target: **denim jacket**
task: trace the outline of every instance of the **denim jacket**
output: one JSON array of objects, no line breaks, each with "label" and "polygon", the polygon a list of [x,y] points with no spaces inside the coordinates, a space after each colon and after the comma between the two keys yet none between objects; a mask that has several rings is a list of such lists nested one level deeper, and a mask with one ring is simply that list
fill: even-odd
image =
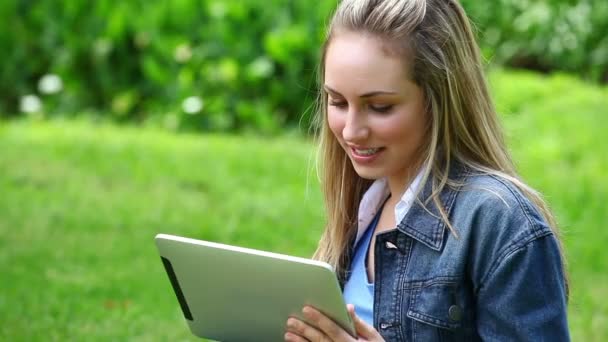
[{"label": "denim jacket", "polygon": [[[466,185],[456,190],[447,186],[439,195],[457,235],[451,233],[432,202],[427,204],[427,210],[416,200],[396,229],[377,234],[375,248],[374,326],[387,341],[568,341],[566,284],[557,240],[535,206],[510,182],[496,176],[475,174],[457,163],[450,172],[450,178]],[[424,184],[420,198],[427,198],[431,189],[430,181]],[[360,219],[359,230],[364,229],[365,217]]]}]

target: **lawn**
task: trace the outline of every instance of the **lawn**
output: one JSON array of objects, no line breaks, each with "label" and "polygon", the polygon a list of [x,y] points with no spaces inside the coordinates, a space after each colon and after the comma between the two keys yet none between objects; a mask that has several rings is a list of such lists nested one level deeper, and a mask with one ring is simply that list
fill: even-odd
[{"label": "lawn", "polygon": [[[0,341],[63,340],[195,340],[189,333],[159,259],[152,239],[157,232],[171,233],[301,256],[310,256],[323,226],[322,201],[314,171],[314,147],[308,140],[292,136],[268,138],[250,136],[177,134],[149,128],[118,127],[109,124],[56,120],[44,122],[24,121],[0,122]],[[608,178],[608,147],[603,138],[608,129],[608,89],[587,85],[567,76],[546,77],[525,73],[494,71],[490,78],[515,159],[525,179],[544,193],[556,213],[564,234],[571,278],[570,325],[574,341],[603,341],[608,339],[608,250],[608,231],[602,227],[608,220]]]}]

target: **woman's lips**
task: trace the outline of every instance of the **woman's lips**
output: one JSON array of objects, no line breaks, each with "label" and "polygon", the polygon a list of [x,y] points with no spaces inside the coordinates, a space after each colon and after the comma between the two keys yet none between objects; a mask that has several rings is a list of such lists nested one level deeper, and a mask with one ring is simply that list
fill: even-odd
[{"label": "woman's lips", "polygon": [[354,161],[359,164],[367,164],[371,163],[384,151],[384,147],[374,148],[362,148],[349,146],[351,152],[351,156]]}]

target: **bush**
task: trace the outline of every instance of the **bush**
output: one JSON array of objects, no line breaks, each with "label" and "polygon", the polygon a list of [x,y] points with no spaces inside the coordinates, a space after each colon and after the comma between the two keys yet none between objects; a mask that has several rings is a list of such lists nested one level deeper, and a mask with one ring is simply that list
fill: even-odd
[{"label": "bush", "polygon": [[[285,125],[298,125],[306,101],[311,101],[318,46],[324,32],[324,21],[334,4],[330,1],[322,2],[273,0],[261,1],[186,0],[166,1],[97,1],[93,2],[42,0],[27,4],[14,0],[0,3],[0,17],[7,18],[11,31],[3,30],[0,34],[0,58],[5,64],[0,83],[2,102],[0,113],[17,113],[23,95],[41,93],[41,108],[26,108],[25,112],[50,115],[86,111],[110,112],[117,121],[132,120],[157,122],[170,127],[209,130],[257,129],[263,131],[274,131]],[[61,95],[45,94],[39,80],[48,74],[59,75],[63,85]]]},{"label": "bush", "polygon": [[[28,1],[0,0],[0,16],[6,29],[0,31],[0,59],[3,63],[3,71],[0,75],[0,117],[23,113],[36,116],[89,114],[107,117],[119,122],[130,121],[188,130],[275,132],[284,127],[307,127],[310,120],[310,107],[315,94],[315,75],[319,46],[323,38],[326,19],[337,1],[281,0],[247,0],[235,1],[215,0],[129,1],[101,0],[92,2],[49,0]],[[461,0],[478,27],[484,53],[494,62],[545,70],[561,69],[575,72],[594,80],[608,80],[608,4],[605,0],[567,1],[550,0],[542,1],[515,0],[485,1]]]},{"label": "bush", "polygon": [[462,0],[463,5],[478,28],[480,41],[487,57],[496,63],[544,71],[560,70],[575,73],[594,81],[608,82],[608,2],[604,0],[510,0],[488,1]]}]

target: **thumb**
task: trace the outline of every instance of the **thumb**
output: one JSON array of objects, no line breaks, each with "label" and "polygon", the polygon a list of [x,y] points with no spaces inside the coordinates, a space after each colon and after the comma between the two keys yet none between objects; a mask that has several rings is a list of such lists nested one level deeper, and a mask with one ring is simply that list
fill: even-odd
[{"label": "thumb", "polygon": [[362,337],[367,338],[375,337],[376,333],[375,329],[373,327],[356,315],[355,308],[353,304],[347,304],[347,310],[353,321],[355,325],[355,328],[357,335]]}]

